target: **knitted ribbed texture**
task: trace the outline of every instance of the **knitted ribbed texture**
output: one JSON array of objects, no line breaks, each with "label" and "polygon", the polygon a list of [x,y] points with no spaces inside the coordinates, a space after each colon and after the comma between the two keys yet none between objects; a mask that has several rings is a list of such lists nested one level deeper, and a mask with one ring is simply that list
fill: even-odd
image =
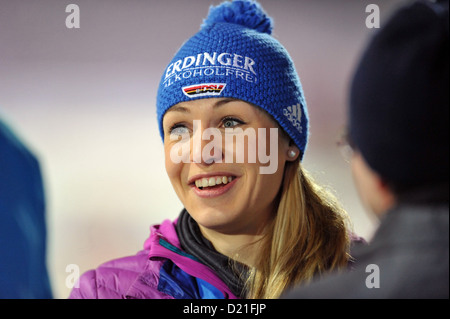
[{"label": "knitted ribbed texture", "polygon": [[306,147],[308,134],[308,118],[305,101],[300,81],[293,62],[287,51],[276,39],[271,36],[272,22],[256,2],[239,0],[225,3],[211,9],[208,18],[203,22],[201,30],[184,43],[169,64],[161,78],[157,99],[157,117],[162,138],[164,139],[162,120],[165,113],[170,107],[178,103],[202,98],[221,97],[236,98],[256,105],[267,111],[289,135],[300,149],[302,157]]}]

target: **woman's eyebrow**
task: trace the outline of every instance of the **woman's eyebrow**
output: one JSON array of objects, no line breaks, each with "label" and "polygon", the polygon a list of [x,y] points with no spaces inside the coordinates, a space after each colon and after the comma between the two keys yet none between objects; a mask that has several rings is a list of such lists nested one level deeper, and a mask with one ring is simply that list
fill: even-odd
[{"label": "woman's eyebrow", "polygon": [[[175,105],[168,109],[167,112],[175,112],[190,113],[190,109],[181,105],[182,104],[175,104]],[[231,98],[225,98],[220,100],[219,100],[214,103],[213,106],[214,109],[218,108],[226,104],[231,102],[238,101],[237,99]]]},{"label": "woman's eyebrow", "polygon": [[177,104],[173,106],[167,110],[167,113],[171,112],[175,112],[190,113],[190,110],[189,109],[178,104]]},{"label": "woman's eyebrow", "polygon": [[231,98],[226,98],[219,100],[215,103],[214,103],[213,107],[214,109],[222,106],[226,104],[231,102],[238,101],[237,99]]}]

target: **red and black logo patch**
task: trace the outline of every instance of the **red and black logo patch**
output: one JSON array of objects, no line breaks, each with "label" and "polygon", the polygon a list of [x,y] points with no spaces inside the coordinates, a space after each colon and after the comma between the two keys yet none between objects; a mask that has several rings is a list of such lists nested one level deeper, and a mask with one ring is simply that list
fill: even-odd
[{"label": "red and black logo patch", "polygon": [[185,95],[192,98],[195,97],[202,95],[200,96],[206,96],[210,95],[215,96],[220,95],[226,85],[225,83],[202,83],[204,84],[199,84],[183,87],[182,90]]}]

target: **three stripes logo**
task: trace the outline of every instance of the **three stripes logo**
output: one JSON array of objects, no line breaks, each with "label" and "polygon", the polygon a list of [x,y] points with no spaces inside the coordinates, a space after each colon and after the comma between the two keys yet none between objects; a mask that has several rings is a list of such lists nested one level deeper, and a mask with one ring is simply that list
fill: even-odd
[{"label": "three stripes logo", "polygon": [[283,109],[283,113],[286,117],[299,132],[302,133],[302,128],[301,123],[302,111],[301,106],[298,102],[298,104],[290,106],[287,107]]},{"label": "three stripes logo", "polygon": [[187,96],[191,98],[201,95],[202,96],[217,96],[221,94],[226,85],[225,83],[202,83],[204,84],[199,84],[183,87],[182,88],[183,93]]}]

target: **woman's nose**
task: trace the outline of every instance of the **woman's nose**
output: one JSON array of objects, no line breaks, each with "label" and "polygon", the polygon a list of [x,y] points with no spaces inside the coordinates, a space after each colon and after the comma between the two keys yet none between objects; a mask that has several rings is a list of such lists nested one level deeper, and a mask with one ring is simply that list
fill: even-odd
[{"label": "woman's nose", "polygon": [[191,141],[191,162],[203,165],[210,165],[214,163],[221,163],[223,158],[222,145],[222,141],[219,129],[210,128],[202,129],[200,125],[200,127],[195,127],[194,125],[194,129]]}]

